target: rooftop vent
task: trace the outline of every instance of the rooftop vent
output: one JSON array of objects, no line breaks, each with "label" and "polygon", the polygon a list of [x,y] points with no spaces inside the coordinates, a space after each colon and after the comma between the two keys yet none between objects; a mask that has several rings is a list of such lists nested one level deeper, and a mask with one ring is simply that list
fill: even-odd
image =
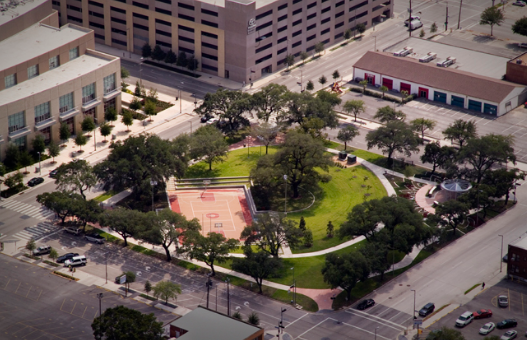
[{"label": "rooftop vent", "polygon": [[420,62],[427,63],[437,58],[437,54],[432,52],[429,52],[427,55],[419,59]]},{"label": "rooftop vent", "polygon": [[437,66],[442,67],[448,67],[456,62],[456,58],[452,57],[448,57],[446,60],[438,62],[437,65]]},{"label": "rooftop vent", "polygon": [[413,52],[413,48],[411,47],[405,47],[404,49],[397,52],[394,52],[394,56],[404,57],[412,53]]}]

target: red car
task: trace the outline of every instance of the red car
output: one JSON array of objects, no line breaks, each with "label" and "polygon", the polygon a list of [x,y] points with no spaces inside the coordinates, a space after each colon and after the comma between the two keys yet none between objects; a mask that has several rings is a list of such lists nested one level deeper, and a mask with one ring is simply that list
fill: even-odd
[{"label": "red car", "polygon": [[487,309],[482,309],[473,313],[474,318],[477,319],[484,318],[488,318],[492,316],[492,311]]}]

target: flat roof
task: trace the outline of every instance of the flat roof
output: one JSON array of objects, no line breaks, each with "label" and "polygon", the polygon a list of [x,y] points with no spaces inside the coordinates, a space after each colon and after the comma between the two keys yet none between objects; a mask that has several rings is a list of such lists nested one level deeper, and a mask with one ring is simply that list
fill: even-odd
[{"label": "flat roof", "polygon": [[71,24],[67,24],[59,28],[54,28],[46,25],[36,24],[0,42],[0,70],[4,70],[17,65],[24,61],[32,59],[62,46],[66,45],[70,42],[75,40],[90,33],[91,30]]},{"label": "flat roof", "polygon": [[519,248],[527,250],[527,237],[521,237],[511,243],[509,244],[516,247]]},{"label": "flat roof", "polygon": [[199,305],[198,308],[176,320],[171,323],[172,326],[178,327],[188,332],[178,338],[182,340],[202,340],[206,339],[225,340],[231,340],[246,339],[261,330],[261,328],[227,316],[217,312],[209,310]]},{"label": "flat roof", "polygon": [[12,1],[8,1],[0,0],[0,12],[2,13],[0,16],[0,26],[28,12],[41,5],[48,0],[25,0],[17,1],[19,0]]},{"label": "flat roof", "polygon": [[445,60],[449,57],[455,57],[457,62],[448,69],[455,69],[501,80],[506,71],[506,65],[510,58],[477,51],[429,40],[411,37],[397,43],[383,50],[392,53],[402,50],[405,47],[413,47],[413,53],[405,57],[418,59],[426,55],[430,52],[437,53],[437,58],[429,63],[434,63]]},{"label": "flat roof", "polygon": [[34,78],[24,81],[17,85],[0,91],[0,103],[3,105],[20,100],[49,89],[60,85],[84,75],[92,72],[120,58],[109,56],[106,58],[100,57],[96,55],[87,53],[60,66],[44,73]]}]

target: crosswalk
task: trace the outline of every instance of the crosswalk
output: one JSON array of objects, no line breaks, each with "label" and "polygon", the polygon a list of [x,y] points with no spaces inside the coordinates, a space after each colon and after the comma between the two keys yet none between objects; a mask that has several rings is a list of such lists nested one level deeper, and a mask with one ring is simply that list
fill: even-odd
[{"label": "crosswalk", "polygon": [[12,200],[0,201],[0,207],[15,211],[34,218],[42,220],[47,220],[55,215],[55,213],[42,206],[35,206],[30,204],[24,203],[11,199]]},{"label": "crosswalk", "polygon": [[31,227],[27,227],[23,230],[11,236],[23,241],[27,241],[31,239],[37,240],[54,232],[62,227],[58,225],[53,225],[52,223],[46,222],[41,222],[36,225]]}]

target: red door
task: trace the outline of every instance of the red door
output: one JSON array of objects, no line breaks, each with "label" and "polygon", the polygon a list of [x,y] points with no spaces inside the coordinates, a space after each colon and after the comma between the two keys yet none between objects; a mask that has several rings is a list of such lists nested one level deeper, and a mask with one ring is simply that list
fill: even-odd
[{"label": "red door", "polygon": [[382,85],[387,87],[390,90],[392,90],[393,86],[393,80],[391,79],[383,78]]},{"label": "red door", "polygon": [[419,97],[425,98],[428,99],[429,91],[428,89],[419,87]]},{"label": "red door", "polygon": [[367,80],[369,84],[374,85],[375,85],[375,75],[365,73],[365,80]]},{"label": "red door", "polygon": [[400,85],[400,89],[401,93],[403,91],[407,91],[409,95],[411,92],[411,85],[406,83],[401,83]]}]

